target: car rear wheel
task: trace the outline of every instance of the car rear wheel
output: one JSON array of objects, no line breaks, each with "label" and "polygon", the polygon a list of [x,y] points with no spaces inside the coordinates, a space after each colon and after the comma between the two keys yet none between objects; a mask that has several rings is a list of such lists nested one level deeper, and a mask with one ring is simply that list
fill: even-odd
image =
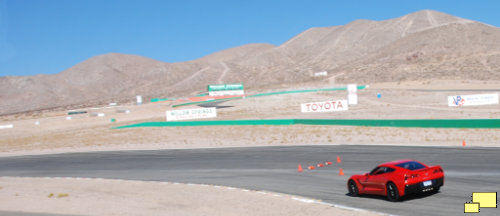
[{"label": "car rear wheel", "polygon": [[399,200],[399,193],[397,188],[395,184],[391,182],[390,181],[387,185],[387,196],[388,200],[394,202]]},{"label": "car rear wheel", "polygon": [[356,183],[352,180],[350,180],[348,184],[349,195],[352,196],[358,196],[359,194],[359,193]]}]

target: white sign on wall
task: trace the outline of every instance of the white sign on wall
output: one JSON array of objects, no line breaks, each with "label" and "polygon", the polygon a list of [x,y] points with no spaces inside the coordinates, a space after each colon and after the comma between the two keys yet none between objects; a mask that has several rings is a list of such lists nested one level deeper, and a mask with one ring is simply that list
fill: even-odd
[{"label": "white sign on wall", "polygon": [[240,95],[244,95],[244,90],[227,90],[223,91],[211,91],[209,92],[209,96],[227,96]]},{"label": "white sign on wall", "polygon": [[13,124],[10,124],[6,125],[0,125],[0,129],[2,129],[13,128]]},{"label": "white sign on wall", "polygon": [[166,111],[166,120],[169,121],[174,121],[191,119],[212,118],[216,117],[216,110],[215,106],[210,108],[204,108],[192,109],[178,110]]},{"label": "white sign on wall", "polygon": [[136,103],[139,105],[143,104],[142,103],[142,96],[138,96],[140,95],[136,96]]},{"label": "white sign on wall", "polygon": [[331,100],[333,101],[317,102],[301,104],[301,112],[327,112],[340,111],[344,111],[348,110],[348,105],[346,100]]},{"label": "white sign on wall", "polygon": [[93,117],[103,117],[106,115],[104,113],[96,112],[94,113],[90,113],[89,115]]},{"label": "white sign on wall", "polygon": [[327,71],[323,71],[321,72],[316,72],[314,73],[314,77],[325,76],[329,75],[328,74],[328,72]]},{"label": "white sign on wall", "polygon": [[208,88],[209,96],[227,96],[240,95],[244,95],[244,88],[243,84],[216,84],[214,85],[208,85]]},{"label": "white sign on wall", "polygon": [[467,95],[449,96],[448,99],[448,106],[464,106],[481,105],[498,104],[499,102],[499,97],[498,93],[494,93],[496,94],[483,94],[471,95]]},{"label": "white sign on wall", "polygon": [[350,105],[354,104],[358,104],[357,86],[356,84],[349,84],[347,87],[348,94],[347,99],[348,97],[348,104]]}]

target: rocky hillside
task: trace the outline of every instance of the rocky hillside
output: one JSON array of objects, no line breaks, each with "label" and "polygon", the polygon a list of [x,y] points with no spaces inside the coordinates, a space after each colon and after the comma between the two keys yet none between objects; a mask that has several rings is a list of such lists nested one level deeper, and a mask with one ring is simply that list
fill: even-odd
[{"label": "rocky hillside", "polygon": [[279,46],[267,44],[251,44],[221,51],[193,61],[177,63],[166,63],[139,56],[112,53],[94,57],[78,64],[58,74],[15,77],[0,77],[0,114],[6,114],[60,107],[105,103],[111,101],[130,100],[136,95],[143,95],[147,97],[161,97],[186,96],[205,91],[207,84],[243,82],[246,87],[254,87],[284,84],[297,84],[312,80],[312,73],[320,71],[328,71],[330,77],[335,76],[337,81],[362,83],[391,82],[432,79],[483,80],[500,80],[500,28],[434,11],[424,10],[386,21],[357,20],[343,26],[312,28],[296,36]]}]

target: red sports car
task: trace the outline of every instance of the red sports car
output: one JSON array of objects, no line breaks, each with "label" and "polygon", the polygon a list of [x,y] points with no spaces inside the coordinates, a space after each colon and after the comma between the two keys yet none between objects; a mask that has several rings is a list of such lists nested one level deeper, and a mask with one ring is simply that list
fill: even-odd
[{"label": "red sports car", "polygon": [[397,201],[401,197],[409,194],[418,193],[422,193],[432,191],[437,192],[444,183],[444,172],[440,165],[430,167],[418,161],[412,160],[401,160],[381,164],[373,169],[371,172],[363,175],[355,175],[351,176],[347,183],[347,186],[350,196],[357,196],[361,194],[370,194],[387,196],[388,200],[393,201]]}]

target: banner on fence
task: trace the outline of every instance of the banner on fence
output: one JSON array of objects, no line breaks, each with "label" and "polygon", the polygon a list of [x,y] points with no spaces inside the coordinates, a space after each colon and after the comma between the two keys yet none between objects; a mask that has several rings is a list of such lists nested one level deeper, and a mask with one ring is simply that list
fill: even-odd
[{"label": "banner on fence", "polygon": [[494,93],[496,94],[483,94],[471,95],[467,95],[449,96],[448,99],[448,106],[466,106],[481,105],[498,104],[499,102],[499,97],[498,93]]},{"label": "banner on fence", "polygon": [[208,85],[208,90],[209,96],[218,96],[237,95],[244,95],[244,88],[243,84],[217,84],[215,85]]},{"label": "banner on fence", "polygon": [[316,72],[314,73],[314,77],[327,76],[328,74],[328,72],[326,71],[322,71],[320,72]]},{"label": "banner on fence", "polygon": [[301,112],[327,112],[340,111],[344,111],[348,110],[348,105],[346,100],[331,100],[333,101],[317,102],[301,104]]},{"label": "banner on fence", "polygon": [[357,84],[350,84],[347,86],[348,96],[347,94],[348,104],[350,105],[354,104],[358,104],[357,86]]},{"label": "banner on fence", "polygon": [[178,110],[166,111],[166,121],[174,121],[191,119],[212,118],[216,117],[216,110],[215,106],[210,108],[204,108],[192,109]]},{"label": "banner on fence", "polygon": [[13,128],[13,124],[10,124],[6,125],[0,125],[0,129],[2,129]]},{"label": "banner on fence", "polygon": [[136,97],[136,103],[137,105],[141,105],[143,101],[142,98],[143,97],[139,95],[137,96]]}]

